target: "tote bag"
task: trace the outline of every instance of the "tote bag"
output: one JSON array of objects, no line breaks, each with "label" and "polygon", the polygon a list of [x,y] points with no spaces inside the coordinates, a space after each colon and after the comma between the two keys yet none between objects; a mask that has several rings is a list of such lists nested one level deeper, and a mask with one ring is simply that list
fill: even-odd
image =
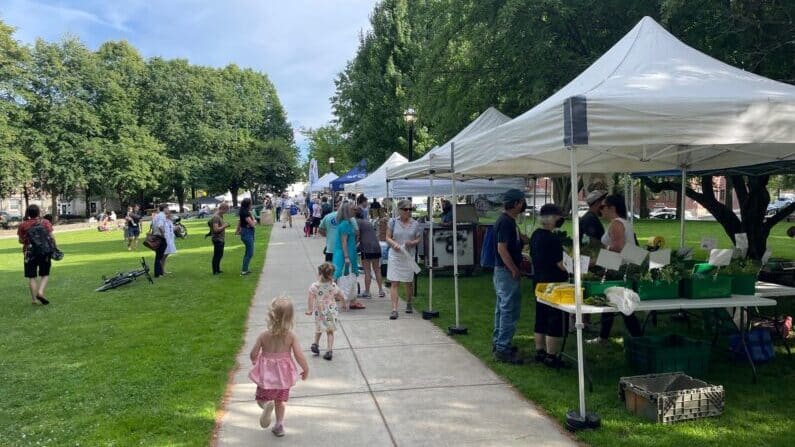
[{"label": "tote bag", "polygon": [[357,282],[357,277],[352,271],[350,263],[346,263],[344,267],[343,273],[347,273],[342,276],[337,280],[337,284],[343,293],[347,301],[349,301],[356,298]]}]

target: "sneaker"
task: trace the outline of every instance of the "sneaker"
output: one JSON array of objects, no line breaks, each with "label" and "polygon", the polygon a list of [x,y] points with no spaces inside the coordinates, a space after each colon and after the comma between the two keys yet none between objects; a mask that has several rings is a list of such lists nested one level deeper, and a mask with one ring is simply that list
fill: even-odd
[{"label": "sneaker", "polygon": [[407,303],[406,306],[405,312],[408,314],[414,313],[413,312],[413,308],[411,303]]},{"label": "sneaker", "polygon": [[382,289],[378,294],[379,298],[385,298],[385,293]]},{"label": "sneaker", "polygon": [[371,296],[369,292],[365,292],[358,295],[358,298],[369,299],[371,299]]},{"label": "sneaker", "polygon": [[398,312],[393,310],[390,314],[389,320],[394,320],[398,319]]},{"label": "sneaker", "polygon": [[495,351],[494,356],[495,360],[502,363],[506,363],[516,365],[523,365],[523,360],[515,354],[513,353],[501,351]]},{"label": "sneaker", "polygon": [[319,347],[317,343],[313,343],[310,348],[311,352],[316,356],[320,355],[319,354]]},{"label": "sneaker", "polygon": [[330,361],[331,361],[333,356],[332,351],[327,351],[323,356],[324,359]]},{"label": "sneaker", "polygon": [[[516,346],[511,345],[510,350],[510,351],[512,354],[516,354],[518,351],[518,347]],[[492,346],[492,351],[490,352],[495,353],[497,350],[496,346],[494,343]]]},{"label": "sneaker", "polygon": [[548,355],[546,351],[542,349],[538,349],[540,350],[537,350],[534,356],[534,360],[539,363],[543,363],[547,359]]},{"label": "sneaker", "polygon": [[549,353],[544,361],[545,366],[556,369],[564,368],[568,368],[568,364],[563,361],[559,355],[550,355]]},{"label": "sneaker", "polygon": [[274,409],[274,401],[269,401],[263,406],[263,410],[259,420],[260,424],[263,429],[269,427],[271,423],[272,414]]},{"label": "sneaker", "polygon": [[590,345],[601,346],[605,347],[610,345],[610,341],[608,339],[604,339],[600,337],[590,339],[586,340],[586,343]]},{"label": "sneaker", "polygon": [[248,270],[241,272],[241,276],[245,276],[250,274],[252,272]]},{"label": "sneaker", "polygon": [[279,437],[283,437],[285,434],[284,429],[282,424],[278,424],[273,427],[272,432],[275,436]]},{"label": "sneaker", "polygon": [[36,298],[42,305],[47,305],[51,302],[47,299],[42,295],[37,295]]}]

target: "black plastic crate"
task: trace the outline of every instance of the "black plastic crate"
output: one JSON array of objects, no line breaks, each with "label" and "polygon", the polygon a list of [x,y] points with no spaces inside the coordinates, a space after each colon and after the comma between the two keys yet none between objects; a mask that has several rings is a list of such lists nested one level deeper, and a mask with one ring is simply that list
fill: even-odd
[{"label": "black plastic crate", "polygon": [[661,373],[683,371],[687,374],[701,377],[707,373],[710,361],[711,347],[708,342],[692,339],[675,334],[654,336],[626,337],[624,341],[626,360],[634,372],[640,374]]},{"label": "black plastic crate", "polygon": [[700,418],[718,416],[723,413],[725,395],[723,387],[719,385],[711,385],[701,380],[693,378],[681,372],[672,373],[622,377],[619,383],[619,398],[625,402],[626,408],[634,414],[654,422],[666,424],[675,422]]}]

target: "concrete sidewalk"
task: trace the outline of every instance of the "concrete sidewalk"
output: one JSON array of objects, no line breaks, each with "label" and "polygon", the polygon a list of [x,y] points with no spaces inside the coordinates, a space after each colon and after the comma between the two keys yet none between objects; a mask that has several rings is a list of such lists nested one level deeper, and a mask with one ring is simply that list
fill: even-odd
[{"label": "concrete sidewalk", "polygon": [[[341,327],[337,334],[332,362],[313,356],[309,351],[315,324],[303,314],[306,308],[306,289],[315,279],[316,268],[323,260],[324,238],[313,239],[302,237],[303,219],[297,219],[293,228],[283,229],[277,224],[273,230],[265,266],[250,313],[244,346],[237,358],[239,369],[234,376],[217,439],[220,447],[266,445],[317,446],[431,446],[454,445],[501,446],[577,446],[561,429],[475,357],[431,323],[421,319],[418,314],[408,315],[400,307],[400,318],[395,321],[388,320],[389,298],[362,300],[368,309],[340,313]],[[287,407],[284,425],[287,435],[280,439],[260,428],[258,421],[261,411],[253,399],[255,385],[246,377],[250,367],[248,352],[266,324],[266,309],[273,296],[285,293],[292,298],[296,309],[296,331],[311,367],[309,379],[293,387]],[[325,336],[321,341],[321,353],[325,344]]]}]

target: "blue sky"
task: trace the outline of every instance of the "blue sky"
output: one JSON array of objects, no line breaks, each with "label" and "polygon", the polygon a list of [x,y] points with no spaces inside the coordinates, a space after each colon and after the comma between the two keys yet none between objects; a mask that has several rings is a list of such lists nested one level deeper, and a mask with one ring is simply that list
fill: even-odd
[{"label": "blue sky", "polygon": [[[329,98],[334,92],[333,80],[355,53],[360,32],[369,28],[368,16],[377,0],[82,0],[0,0],[0,19],[17,28],[16,39],[30,44],[38,37],[51,41],[57,40],[67,33],[75,34],[94,50],[104,41],[125,39],[137,47],[145,57],[185,58],[196,64],[218,66],[233,63],[267,73],[275,85],[295,129],[321,126],[331,118]],[[301,143],[302,137],[296,132],[296,139]]]}]

